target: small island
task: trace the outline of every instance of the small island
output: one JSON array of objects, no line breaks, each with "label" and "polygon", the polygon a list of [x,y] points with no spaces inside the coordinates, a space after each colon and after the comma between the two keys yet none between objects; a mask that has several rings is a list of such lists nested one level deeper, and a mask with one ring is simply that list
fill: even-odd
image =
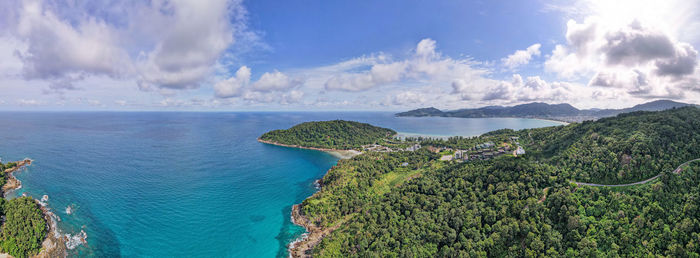
[{"label": "small island", "polygon": [[[700,227],[697,197],[700,192],[700,109],[692,106],[655,112],[639,111],[597,120],[552,127],[518,130],[498,130],[476,137],[384,139],[361,145],[362,155],[340,161],[319,180],[320,190],[292,209],[293,222],[309,232],[289,246],[291,257],[382,257],[405,256],[428,257],[511,256],[602,256],[697,256],[700,252]],[[305,143],[323,139],[324,130],[317,130],[311,139],[297,138],[291,145],[310,148]]]}]

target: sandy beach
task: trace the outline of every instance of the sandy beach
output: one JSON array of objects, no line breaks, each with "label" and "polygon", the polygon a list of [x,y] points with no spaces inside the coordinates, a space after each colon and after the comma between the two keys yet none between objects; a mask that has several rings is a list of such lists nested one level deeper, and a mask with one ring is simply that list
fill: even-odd
[{"label": "sandy beach", "polygon": [[306,147],[297,145],[293,145],[283,144],[275,142],[263,140],[258,138],[258,142],[279,146],[294,148],[306,149],[323,151],[328,153],[338,158],[343,159],[349,159],[355,156],[362,154],[362,152],[355,150],[343,150],[323,148],[311,147]]}]

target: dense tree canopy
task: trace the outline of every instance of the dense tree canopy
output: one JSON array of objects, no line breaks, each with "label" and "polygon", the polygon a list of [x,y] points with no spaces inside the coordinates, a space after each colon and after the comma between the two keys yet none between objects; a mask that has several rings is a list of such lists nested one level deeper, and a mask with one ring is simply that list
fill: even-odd
[{"label": "dense tree canopy", "polygon": [[[46,222],[38,203],[32,197],[20,197],[8,201],[0,197],[0,210],[1,214],[5,219],[0,229],[0,251],[11,255],[15,257],[28,257],[38,253],[42,247],[42,243],[46,236],[47,232]],[[3,172],[6,168],[16,167],[16,163],[12,163],[4,164],[0,163],[0,186],[3,186],[7,180],[7,174]]]},{"label": "dense tree canopy", "polygon": [[[425,144],[449,146],[471,146],[475,143],[518,136],[528,154],[516,157],[506,155],[488,161],[450,162],[438,161],[434,155],[424,150],[413,152],[369,153],[341,162],[322,179],[324,188],[302,203],[302,213],[318,226],[340,225],[312,250],[317,257],[381,257],[568,256],[629,257],[652,256],[699,257],[700,250],[700,162],[690,163],[677,174],[672,171],[687,160],[700,158],[698,143],[700,139],[700,110],[696,108],[682,108],[660,112],[638,112],[600,120],[555,127],[516,131],[502,130],[474,138],[454,138],[446,140],[424,140]],[[602,187],[578,186],[571,181],[598,183],[626,183],[659,175],[658,179],[645,184],[627,187]]]},{"label": "dense tree canopy", "polygon": [[354,149],[359,148],[363,145],[377,143],[397,133],[390,129],[373,126],[369,124],[350,121],[336,120],[330,121],[308,122],[297,125],[285,130],[274,130],[263,134],[259,139],[282,144],[309,147],[335,149]]},{"label": "dense tree canopy", "polygon": [[2,231],[0,234],[0,246],[3,251],[15,257],[27,257],[39,252],[42,242],[46,236],[47,232],[46,223],[38,204],[30,197],[21,197],[4,202],[3,209],[6,220],[2,226]]}]

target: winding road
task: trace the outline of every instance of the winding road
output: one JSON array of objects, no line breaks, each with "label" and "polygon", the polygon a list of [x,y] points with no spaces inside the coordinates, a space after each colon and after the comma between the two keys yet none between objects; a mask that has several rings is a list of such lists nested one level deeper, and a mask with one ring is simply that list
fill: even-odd
[{"label": "winding road", "polygon": [[[625,184],[610,185],[602,184],[587,183],[572,181],[571,182],[576,184],[580,186],[597,186],[616,187],[620,187],[644,184],[654,180],[661,176],[660,172],[658,175],[642,181]],[[682,167],[692,162],[699,161],[700,161],[700,158],[696,159],[690,160],[680,165],[674,170],[673,169],[673,173],[678,174],[682,171]]]}]

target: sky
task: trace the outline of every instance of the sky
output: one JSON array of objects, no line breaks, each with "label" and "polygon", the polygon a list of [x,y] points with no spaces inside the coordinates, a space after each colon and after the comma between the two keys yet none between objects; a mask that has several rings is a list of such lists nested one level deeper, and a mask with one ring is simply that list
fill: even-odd
[{"label": "sky", "polygon": [[569,103],[578,108],[620,108],[664,98],[700,105],[700,68],[697,61],[700,44],[700,1],[597,0],[545,1],[472,1],[376,0],[338,1],[306,0],[272,1],[211,0],[207,1],[160,0],[142,1],[0,0],[0,110],[79,110],[229,111],[354,110],[391,111],[427,107],[446,109],[470,108],[491,105],[513,105],[532,102]]}]

